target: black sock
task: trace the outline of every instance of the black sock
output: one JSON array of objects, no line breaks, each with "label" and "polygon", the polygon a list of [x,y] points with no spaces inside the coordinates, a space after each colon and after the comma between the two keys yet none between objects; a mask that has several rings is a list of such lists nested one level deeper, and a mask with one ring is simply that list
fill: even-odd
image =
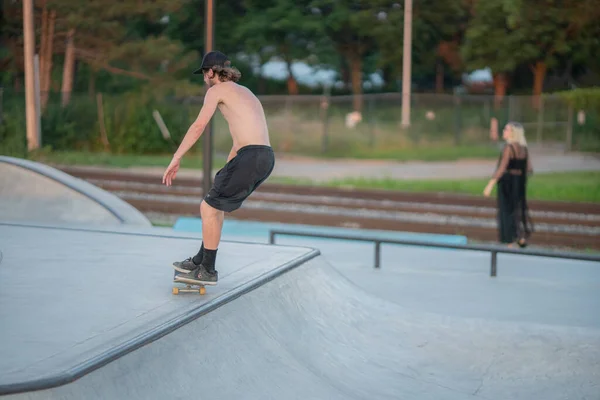
[{"label": "black sock", "polygon": [[193,263],[197,265],[199,265],[202,263],[203,259],[203,254],[204,248],[203,241],[200,249],[198,253],[192,259]]},{"label": "black sock", "polygon": [[217,251],[217,249],[214,250],[204,249],[203,254],[202,264],[210,274],[215,272],[215,263]]}]

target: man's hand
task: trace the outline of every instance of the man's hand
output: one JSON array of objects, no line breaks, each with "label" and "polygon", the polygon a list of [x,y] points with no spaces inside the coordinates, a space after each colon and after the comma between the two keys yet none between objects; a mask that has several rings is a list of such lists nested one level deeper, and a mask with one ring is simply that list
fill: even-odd
[{"label": "man's hand", "polygon": [[173,178],[174,179],[175,178],[180,166],[180,159],[174,157],[169,165],[166,170],[163,176],[162,183],[166,185],[167,186],[171,186]]}]

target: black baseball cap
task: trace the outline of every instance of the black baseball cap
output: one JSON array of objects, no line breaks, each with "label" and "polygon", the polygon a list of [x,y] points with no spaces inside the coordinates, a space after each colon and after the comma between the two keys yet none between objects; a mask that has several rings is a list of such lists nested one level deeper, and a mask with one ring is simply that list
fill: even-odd
[{"label": "black baseball cap", "polygon": [[217,51],[211,51],[204,56],[200,68],[194,71],[193,74],[202,74],[203,70],[208,69],[214,66],[219,66],[224,67],[228,65],[229,61],[227,56],[221,52]]}]

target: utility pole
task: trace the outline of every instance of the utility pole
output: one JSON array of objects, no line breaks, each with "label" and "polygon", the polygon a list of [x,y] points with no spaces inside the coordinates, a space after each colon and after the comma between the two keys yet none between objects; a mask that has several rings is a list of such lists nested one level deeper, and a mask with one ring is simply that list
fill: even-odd
[{"label": "utility pole", "polygon": [[410,126],[410,112],[411,90],[411,72],[412,56],[411,52],[412,44],[412,0],[404,0],[404,26],[403,49],[403,67],[402,90],[402,98],[401,125],[405,128]]},{"label": "utility pole", "polygon": [[[205,197],[208,193],[212,185],[212,164],[213,142],[212,132],[213,124],[211,119],[208,123],[205,129],[203,141],[203,194]],[[205,44],[205,54],[213,50],[214,40],[214,0],[205,0],[205,21],[206,25]]]},{"label": "utility pole", "polygon": [[34,61],[35,41],[34,27],[33,8],[32,0],[23,0],[23,18],[24,40],[24,63],[26,98],[25,106],[26,110],[26,126],[27,146],[29,151],[34,150],[39,148],[38,131],[39,133],[39,122],[37,118],[36,104],[35,81]]}]

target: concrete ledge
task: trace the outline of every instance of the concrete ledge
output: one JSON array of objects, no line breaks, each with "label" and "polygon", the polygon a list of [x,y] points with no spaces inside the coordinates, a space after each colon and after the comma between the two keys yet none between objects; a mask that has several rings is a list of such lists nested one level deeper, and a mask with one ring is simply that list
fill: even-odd
[{"label": "concrete ledge", "polygon": [[[0,337],[0,395],[42,390],[67,384],[153,341],[259,287],[320,254],[318,250],[306,248],[223,242],[217,266],[220,272],[219,286],[208,287],[206,296],[190,295],[173,296],[171,292],[173,271],[170,262],[184,257],[199,245],[198,237],[164,236],[165,230],[148,229],[144,234],[139,227],[128,233],[124,228],[118,231],[43,227],[0,223],[1,244],[4,257],[0,270]],[[35,277],[21,268],[25,261],[45,267],[37,270]],[[21,246],[26,240],[28,249],[26,253]]]},{"label": "concrete ledge", "polygon": [[5,163],[20,167],[50,179],[88,198],[110,212],[119,221],[123,224],[150,227],[151,223],[142,213],[132,206],[118,197],[85,181],[72,176],[52,167],[36,162],[28,160],[4,156],[0,156],[0,163]]}]

